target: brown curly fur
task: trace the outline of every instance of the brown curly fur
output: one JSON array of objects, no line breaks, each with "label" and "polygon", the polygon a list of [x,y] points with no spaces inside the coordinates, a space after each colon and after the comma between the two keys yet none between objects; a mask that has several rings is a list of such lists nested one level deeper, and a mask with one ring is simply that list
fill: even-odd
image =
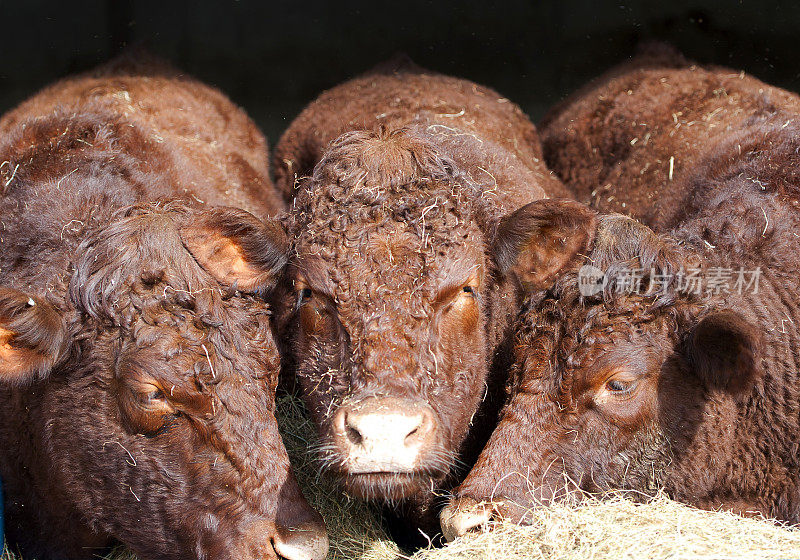
[{"label": "brown curly fur", "polygon": [[[430,503],[435,487],[451,485],[457,463],[491,426],[498,400],[497,383],[488,377],[494,352],[504,339],[516,302],[516,282],[501,274],[493,260],[493,245],[499,218],[523,204],[565,192],[543,165],[534,127],[516,106],[492,91],[470,82],[427,72],[405,61],[392,61],[370,73],[325,92],[294,120],[276,148],[276,178],[293,206],[285,223],[296,244],[292,278],[302,289],[287,288],[282,307],[287,328],[287,349],[324,442],[320,453],[326,467],[341,475],[345,487],[360,497]],[[435,446],[414,475],[358,476],[347,474],[332,438],[331,416],[342,404],[378,395],[420,400],[434,408],[439,428]],[[503,377],[506,368],[495,369]]]},{"label": "brown curly fur", "polygon": [[[758,292],[686,294],[672,284],[656,295],[619,295],[610,283],[599,297],[580,297],[576,270],[566,272],[549,291],[529,300],[521,316],[515,344],[514,395],[492,439],[458,493],[465,508],[474,500],[495,498],[497,511],[519,519],[535,499],[549,500],[576,485],[585,490],[627,489],[648,495],[662,487],[676,499],[700,506],[759,513],[796,523],[800,520],[800,463],[798,459],[800,388],[797,378],[800,356],[797,263],[799,228],[800,102],[798,97],[731,70],[693,66],[678,56],[662,65],[645,56],[611,72],[557,108],[548,118],[542,135],[548,161],[576,194],[599,209],[628,213],[650,225],[658,235],[630,218],[604,216],[594,249],[585,260],[612,276],[623,268],[639,267],[659,273],[698,267],[708,276],[714,267],[763,269]],[[635,379],[630,398],[614,400],[606,382],[614,378]],[[668,161],[673,157],[673,177],[669,178]]]},{"label": "brown curly fur", "polygon": [[[269,183],[265,141],[251,121],[219,92],[164,68],[119,61],[101,70],[51,85],[0,120],[0,388],[0,473],[4,482],[8,544],[29,558],[84,558],[120,540],[143,558],[264,558],[274,554],[270,538],[286,528],[320,520],[303,499],[291,472],[273,414],[279,360],[269,321],[270,309],[259,296],[238,293],[201,267],[184,245],[181,234],[221,213],[245,214],[238,210],[211,210],[206,204],[236,204],[264,217],[283,207]],[[259,247],[260,264],[268,270],[285,264],[286,247]],[[243,229],[228,234],[244,237]],[[242,242],[243,252],[255,250]]]},{"label": "brown curly fur", "polygon": [[473,181],[495,191],[508,211],[545,196],[566,197],[564,189],[543,164],[541,148],[536,128],[518,106],[491,89],[469,81],[432,72],[418,66],[404,56],[397,56],[362,75],[323,93],[293,121],[276,146],[273,161],[277,186],[288,200],[292,199],[303,178],[310,175],[330,142],[347,131],[410,128],[429,138],[440,151],[450,156]]}]

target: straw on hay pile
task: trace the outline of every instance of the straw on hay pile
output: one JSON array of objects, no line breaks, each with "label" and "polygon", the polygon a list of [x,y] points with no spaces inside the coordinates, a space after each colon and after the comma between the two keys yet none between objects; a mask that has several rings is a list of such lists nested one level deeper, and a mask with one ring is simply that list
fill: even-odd
[{"label": "straw on hay pile", "polygon": [[[708,512],[685,506],[660,496],[645,505],[620,497],[603,500],[587,500],[580,504],[564,504],[539,508],[528,514],[533,524],[523,527],[507,524],[496,524],[490,531],[459,539],[445,548],[421,551],[410,557],[402,554],[381,527],[374,510],[361,502],[349,500],[320,474],[308,451],[315,444],[314,428],[304,415],[302,404],[294,397],[284,396],[279,399],[279,414],[285,443],[294,463],[296,473],[308,499],[324,516],[330,533],[331,547],[329,558],[337,560],[584,560],[588,558],[608,559],[761,558],[800,558],[800,532],[769,521],[745,518],[724,512]],[[130,553],[118,550],[106,560],[136,560]],[[22,560],[6,553],[0,560]]]}]

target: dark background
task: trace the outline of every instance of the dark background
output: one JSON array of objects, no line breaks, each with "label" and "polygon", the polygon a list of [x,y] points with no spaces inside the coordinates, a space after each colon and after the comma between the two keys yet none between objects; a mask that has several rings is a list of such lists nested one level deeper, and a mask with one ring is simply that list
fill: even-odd
[{"label": "dark background", "polygon": [[549,106],[598,73],[630,55],[643,38],[669,40],[693,59],[740,68],[766,81],[796,91],[800,88],[800,3],[768,0],[717,1],[685,0],[622,2],[591,0],[480,2],[405,0],[398,2],[359,2],[351,0],[256,1],[144,0],[44,1],[0,0],[0,111],[4,111],[53,80],[107,60],[127,44],[143,44],[186,71],[224,90],[262,126],[272,145],[299,110],[319,93],[401,50],[407,53],[420,65],[491,86],[523,107],[536,121]]}]

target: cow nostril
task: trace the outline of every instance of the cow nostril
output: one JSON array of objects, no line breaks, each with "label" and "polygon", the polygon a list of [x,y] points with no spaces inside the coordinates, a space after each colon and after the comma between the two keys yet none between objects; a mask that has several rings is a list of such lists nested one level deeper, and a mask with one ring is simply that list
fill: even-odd
[{"label": "cow nostril", "polygon": [[407,434],[404,440],[404,444],[407,446],[411,446],[415,445],[422,439],[421,434],[421,426],[417,426],[417,427]]},{"label": "cow nostril", "polygon": [[361,445],[363,441],[363,438],[361,434],[358,429],[350,425],[346,425],[345,430],[348,440],[354,445]]},{"label": "cow nostril", "polygon": [[433,427],[433,421],[429,414],[421,413],[418,417],[419,419],[417,425],[404,437],[404,444],[408,447],[423,444],[428,439]]}]

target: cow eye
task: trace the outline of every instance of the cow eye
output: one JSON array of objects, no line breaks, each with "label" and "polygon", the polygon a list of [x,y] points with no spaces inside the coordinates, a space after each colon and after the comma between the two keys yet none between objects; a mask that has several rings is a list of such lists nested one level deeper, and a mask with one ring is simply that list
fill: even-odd
[{"label": "cow eye", "polygon": [[296,307],[300,308],[300,305],[307,301],[312,297],[313,293],[304,280],[300,279],[294,281],[294,289],[296,300]]},{"label": "cow eye", "polygon": [[312,289],[305,287],[301,287],[297,292],[297,304],[298,306],[307,301],[312,297]]},{"label": "cow eye", "polygon": [[635,382],[629,382],[617,379],[611,379],[606,383],[606,387],[610,392],[618,394],[626,394],[632,391],[635,387]]},{"label": "cow eye", "polygon": [[463,292],[474,296],[475,293],[473,287],[469,286],[464,286],[463,288]]},{"label": "cow eye", "polygon": [[142,405],[149,408],[151,407],[160,409],[167,404],[166,397],[164,393],[159,387],[149,383],[139,383],[138,386],[138,391],[134,389],[134,393]]}]

